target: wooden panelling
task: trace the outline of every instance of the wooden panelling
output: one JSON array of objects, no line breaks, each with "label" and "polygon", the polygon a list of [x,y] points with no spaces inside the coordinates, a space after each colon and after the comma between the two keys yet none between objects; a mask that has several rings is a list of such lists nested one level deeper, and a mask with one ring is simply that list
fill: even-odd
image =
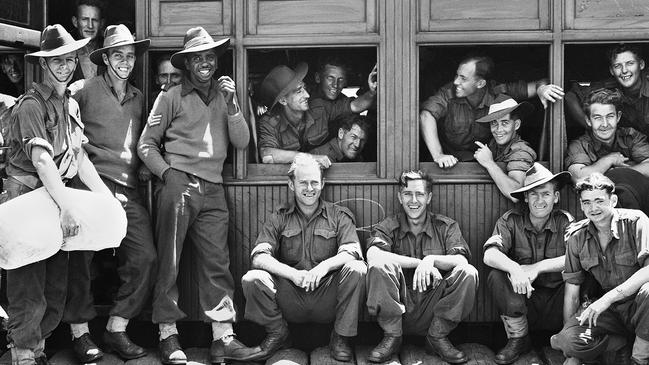
[{"label": "wooden panelling", "polygon": [[446,0],[419,0],[420,12],[420,31],[425,31],[464,30],[540,30],[549,29],[550,21],[550,0],[512,0],[508,1],[494,0],[468,1]]},{"label": "wooden panelling", "polygon": [[373,33],[377,32],[376,7],[376,0],[249,0],[247,4],[248,26],[247,30],[249,35],[298,35],[302,33],[319,34],[344,33]]},{"label": "wooden panelling", "polygon": [[163,37],[178,36],[183,37],[188,28],[198,26],[203,26],[210,34],[217,35],[230,35],[232,27],[232,0],[180,1],[182,0],[151,0],[150,5],[150,27],[148,37]]},{"label": "wooden panelling", "polygon": [[565,29],[621,29],[646,28],[649,21],[649,2],[645,1],[629,0],[603,1],[589,0],[565,0]]}]

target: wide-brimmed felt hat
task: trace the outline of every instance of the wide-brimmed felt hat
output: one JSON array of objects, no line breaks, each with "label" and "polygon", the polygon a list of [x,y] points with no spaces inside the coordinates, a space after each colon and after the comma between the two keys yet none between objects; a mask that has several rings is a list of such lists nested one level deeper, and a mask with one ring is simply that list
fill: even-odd
[{"label": "wide-brimmed felt hat", "polygon": [[553,175],[552,172],[536,161],[531,168],[526,171],[526,175],[522,187],[510,193],[511,196],[519,200],[523,200],[525,192],[551,181],[556,181],[557,185],[557,190],[559,190],[566,184],[570,182],[571,176],[570,172],[564,171]]},{"label": "wide-brimmed felt hat", "polygon": [[185,69],[184,63],[185,55],[189,53],[200,52],[211,49],[215,49],[217,56],[220,56],[226,50],[230,43],[230,38],[225,38],[215,41],[203,27],[195,27],[189,29],[184,36],[183,46],[183,50],[175,53],[171,56],[170,61],[173,66],[182,70]]},{"label": "wide-brimmed felt hat", "polygon": [[260,88],[260,95],[263,103],[270,109],[274,107],[280,97],[285,94],[290,90],[296,87],[298,83],[302,81],[308,72],[308,65],[302,61],[296,66],[295,70],[293,70],[287,66],[283,65],[277,66],[271,70],[261,83]]},{"label": "wide-brimmed felt hat", "polygon": [[135,53],[140,54],[148,49],[150,43],[150,39],[146,39],[138,41],[135,41],[131,32],[126,26],[122,24],[110,25],[105,29],[104,36],[103,47],[95,50],[89,54],[89,58],[93,63],[100,66],[104,65],[102,55],[104,53],[109,49],[129,45],[133,45],[135,48]]},{"label": "wide-brimmed felt hat", "polygon": [[85,46],[90,40],[88,37],[80,40],[75,40],[60,24],[48,25],[42,32],[40,40],[40,50],[36,52],[25,55],[25,59],[29,62],[34,63],[38,62],[38,57],[51,57],[63,55],[77,50]]},{"label": "wide-brimmed felt hat", "polygon": [[518,117],[524,117],[530,114],[534,110],[534,106],[530,103],[525,101],[518,103],[512,98],[503,94],[499,94],[496,98],[493,104],[489,105],[489,110],[487,115],[476,120],[476,122],[481,123],[491,122],[491,121],[500,119],[506,115],[517,111]]}]

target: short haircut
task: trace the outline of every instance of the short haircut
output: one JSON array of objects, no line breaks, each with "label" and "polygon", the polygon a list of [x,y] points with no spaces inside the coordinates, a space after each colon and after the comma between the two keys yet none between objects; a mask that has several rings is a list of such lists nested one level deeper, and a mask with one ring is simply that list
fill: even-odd
[{"label": "short haircut", "polygon": [[350,118],[345,118],[341,123],[340,128],[347,132],[351,130],[352,129],[354,125],[359,125],[358,126],[361,130],[367,134],[368,134],[369,130],[369,125],[365,120],[365,118],[361,116],[356,116],[358,117]]},{"label": "short haircut", "polygon": [[318,68],[317,73],[323,73],[327,65],[338,67],[342,69],[347,75],[348,71],[348,67],[340,57],[332,55],[328,55],[323,57],[319,59],[318,64]]},{"label": "short haircut", "polygon": [[311,165],[315,165],[319,168],[321,176],[321,181],[324,175],[324,168],[312,155],[304,153],[300,153],[295,156],[292,162],[287,173],[288,178],[294,181],[296,170],[300,167]]},{"label": "short haircut", "polygon": [[583,102],[583,110],[586,116],[590,116],[590,108],[592,104],[607,104],[615,106],[617,112],[621,110],[622,94],[617,88],[613,90],[604,88],[600,88],[589,93],[586,97]]},{"label": "short haircut", "polygon": [[75,16],[77,16],[79,7],[83,5],[98,8],[100,13],[100,18],[104,18],[105,16],[105,3],[101,0],[78,0],[76,1],[75,12]]},{"label": "short haircut", "polygon": [[608,61],[609,61],[609,65],[612,65],[617,55],[626,52],[632,52],[638,61],[642,61],[643,59],[641,50],[638,46],[627,44],[621,43],[607,49],[606,53]]},{"label": "short haircut", "polygon": [[610,195],[615,192],[615,185],[612,180],[602,174],[598,172],[596,172],[589,175],[578,180],[575,185],[575,191],[580,198],[583,191],[604,190]]},{"label": "short haircut", "polygon": [[490,80],[493,74],[495,66],[493,61],[490,57],[483,55],[468,55],[458,64],[460,65],[465,64],[471,62],[475,63],[475,76],[481,78],[485,80]]},{"label": "short haircut", "polygon": [[402,191],[408,185],[409,181],[416,180],[424,180],[427,194],[428,193],[432,192],[432,178],[426,173],[420,170],[411,170],[402,172],[400,176],[398,181],[399,185],[399,190]]}]

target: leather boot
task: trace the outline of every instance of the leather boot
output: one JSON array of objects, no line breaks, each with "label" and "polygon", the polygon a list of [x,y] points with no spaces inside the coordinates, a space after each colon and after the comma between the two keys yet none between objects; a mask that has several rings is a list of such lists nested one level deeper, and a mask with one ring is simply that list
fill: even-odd
[{"label": "leather boot", "polygon": [[230,335],[213,341],[210,348],[210,359],[211,363],[223,363],[227,360],[246,361],[256,360],[263,355],[260,346],[252,347],[248,347]]},{"label": "leather boot", "polygon": [[117,353],[121,358],[127,360],[139,358],[144,356],[147,354],[144,349],[131,341],[126,332],[110,332],[106,331],[103,335],[104,347],[106,351]]},{"label": "leather boot", "polygon": [[186,355],[182,349],[180,345],[178,335],[174,334],[160,341],[159,346],[160,357],[163,364],[172,365],[187,364],[187,359]]},{"label": "leather boot", "polygon": [[338,334],[333,329],[331,333],[329,347],[331,356],[335,359],[342,362],[347,362],[351,361],[353,352],[351,347],[349,343],[349,338]]},{"label": "leather boot", "polygon": [[495,362],[498,364],[510,364],[514,362],[523,354],[527,353],[531,348],[531,342],[529,336],[526,336],[518,338],[510,338],[507,343],[505,347],[498,352],[495,357]]},{"label": "leather boot", "polygon": [[464,363],[468,361],[467,356],[461,351],[454,347],[450,340],[446,337],[435,338],[427,335],[426,338],[425,349],[428,354],[436,354],[445,361],[453,364]]},{"label": "leather boot", "polygon": [[268,330],[267,335],[260,345],[262,352],[261,357],[257,360],[264,360],[269,358],[277,351],[281,349],[290,347],[289,331],[287,325],[283,325],[276,329],[272,331]]},{"label": "leather boot", "polygon": [[93,362],[103,356],[103,352],[94,342],[91,337],[89,333],[85,333],[80,337],[72,339],[73,350],[76,356],[81,363],[88,363]]},{"label": "leather boot", "polygon": [[393,354],[398,352],[401,346],[402,342],[402,336],[392,336],[385,333],[383,338],[375,348],[371,350],[368,356],[368,360],[371,362],[375,362],[379,363],[384,362],[390,359]]}]

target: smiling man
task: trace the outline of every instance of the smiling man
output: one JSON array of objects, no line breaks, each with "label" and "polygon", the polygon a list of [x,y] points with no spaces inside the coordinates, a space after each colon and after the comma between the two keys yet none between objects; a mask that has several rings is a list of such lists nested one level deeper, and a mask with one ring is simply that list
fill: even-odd
[{"label": "smiling man", "polygon": [[150,114],[138,145],[138,154],[147,166],[159,179],[155,190],[156,216],[155,238],[157,243],[159,266],[154,292],[152,321],[159,325],[160,337],[159,351],[164,364],[184,364],[187,358],[180,345],[176,322],[186,316],[179,306],[177,279],[185,238],[191,238],[196,259],[195,270],[202,319],[211,324],[213,340],[210,350],[210,362],[217,363],[230,360],[248,361],[256,358],[262,350],[258,348],[249,348],[234,338],[233,324],[236,316],[234,305],[234,281],[230,271],[229,250],[227,241],[229,216],[223,183],[222,171],[229,144],[238,149],[245,148],[249,141],[249,129],[238,105],[235,82],[228,76],[214,78],[218,65],[218,57],[225,52],[229,44],[229,37],[215,41],[203,27],[195,27],[186,31],[183,50],[172,55],[170,64],[186,73],[181,85],[160,93]]},{"label": "smiling man", "polygon": [[100,0],[77,0],[75,9],[76,13],[72,16],[71,21],[76,31],[75,39],[89,39],[88,44],[78,52],[79,62],[79,66],[75,71],[72,82],[86,78],[91,78],[100,74],[103,70],[103,65],[98,65],[92,62],[89,57],[92,52],[101,46],[101,37],[105,21],[104,16],[105,3]]},{"label": "smiling man", "polygon": [[0,69],[10,83],[7,85],[0,85],[0,93],[10,95],[16,97],[24,93],[25,88],[24,81],[24,66],[22,57],[16,54],[5,54],[0,56]]},{"label": "smiling man", "polygon": [[[610,335],[619,335],[625,338],[634,337],[631,360],[634,364],[645,365],[649,363],[649,217],[637,210],[615,208],[617,201],[614,182],[599,173],[593,173],[577,181],[575,188],[585,219],[571,226],[566,233],[565,269],[563,275],[565,282],[564,316],[565,322],[562,331],[552,339],[553,347],[560,348],[566,356],[577,358],[580,362],[593,363],[606,349]],[[591,303],[578,316],[580,287],[589,275],[601,286],[603,295]]]},{"label": "smiling man", "polygon": [[538,96],[544,105],[563,98],[563,90],[559,86],[550,84],[545,79],[533,82],[516,81],[498,85],[491,79],[494,69],[494,64],[490,57],[483,56],[468,56],[460,62],[453,81],[441,87],[439,91],[422,103],[419,120],[422,137],[434,161],[441,168],[451,168],[459,161],[473,161],[476,148],[475,141],[485,143],[489,140],[490,132],[486,125],[476,122],[476,120],[488,114],[490,105],[494,103],[498,95],[505,94],[516,100],[522,100]]},{"label": "smiling man", "polygon": [[564,265],[565,247],[563,237],[566,228],[574,219],[568,212],[554,208],[559,201],[559,192],[563,185],[570,182],[570,176],[568,172],[553,174],[540,164],[536,163],[526,173],[523,186],[511,195],[526,202],[526,208],[520,207],[507,211],[496,223],[493,234],[484,244],[484,263],[494,269],[489,273],[487,284],[504,325],[508,340],[507,345],[496,354],[495,361],[499,364],[509,364],[514,362],[523,354],[531,349],[531,342],[529,336],[529,328],[558,331],[561,327],[563,319],[562,312],[564,287],[561,275]]},{"label": "smiling man", "polygon": [[[107,66],[107,72],[94,78],[81,80],[71,84],[69,88],[79,104],[81,115],[89,141],[86,147],[89,157],[104,182],[121,202],[128,219],[127,233],[117,250],[120,284],[103,336],[104,347],[126,360],[146,356],[146,350],[130,341],[126,329],[129,320],[139,314],[149,298],[155,276],[156,255],[150,218],[138,189],[138,171],[142,164],[137,154],[137,142],[144,127],[143,112],[143,93],[128,82],[137,58],[148,49],[150,40],[135,41],[125,25],[112,25],[106,28],[103,46],[90,54],[90,60],[96,64]],[[96,317],[91,288],[91,265],[94,251],[75,251],[70,253],[70,270],[67,302],[63,321],[70,324],[73,337],[73,349],[78,359],[83,363],[92,362],[102,356],[102,352],[95,344],[89,334],[88,322]],[[72,184],[75,188],[86,189],[85,185],[75,179]]]},{"label": "smiling man", "polygon": [[[533,106],[527,102],[518,103],[506,95],[499,95],[489,109],[489,114],[477,120],[478,123],[490,123],[490,129],[493,137],[487,146],[476,140],[478,148],[474,154],[475,160],[486,169],[503,195],[516,203],[518,198],[513,197],[510,193],[522,186],[525,173],[532,165],[536,158],[536,153],[527,142],[521,139],[517,132],[521,125],[521,119],[533,112]],[[504,172],[496,163],[497,162],[506,163]]]},{"label": "smiling man", "polygon": [[367,304],[369,313],[377,317],[377,322],[384,332],[383,340],[369,353],[368,360],[374,362],[383,362],[399,351],[403,334],[425,335],[425,346],[428,353],[439,355],[445,361],[451,363],[462,363],[468,360],[465,354],[454,347],[447,337],[454,328],[472,311],[477,290],[478,276],[477,270],[468,263],[470,252],[456,221],[448,217],[430,212],[429,208],[432,198],[432,182],[430,177],[421,171],[408,171],[402,173],[399,179],[399,191],[398,198],[402,209],[399,214],[387,218],[374,227],[367,244],[368,271]]},{"label": "smiling man", "polygon": [[365,293],[365,275],[368,269],[362,259],[362,253],[352,213],[347,209],[321,199],[321,195],[324,185],[323,168],[310,154],[298,154],[288,170],[288,186],[294,198],[292,202],[282,206],[266,221],[251,253],[252,269],[242,277],[243,290],[246,300],[245,318],[263,326],[268,334],[260,345],[264,359],[290,344],[287,322],[299,322],[334,323],[329,345],[332,357],[339,361],[351,361],[353,353],[349,342],[350,338],[357,335],[358,320]]},{"label": "smiling man", "polygon": [[582,105],[589,93],[600,88],[618,89],[622,92],[620,104],[617,110],[621,112],[620,126],[633,128],[649,136],[649,76],[645,71],[645,62],[640,48],[636,45],[624,44],[618,44],[608,49],[606,55],[609,62],[609,71],[612,77],[603,81],[594,82],[586,86],[575,85],[566,95],[566,113],[570,115],[573,121],[588,130],[589,126],[584,122],[587,113],[582,109]]},{"label": "smiling man", "polygon": [[645,135],[632,128],[618,126],[622,114],[620,107],[622,96],[618,90],[600,89],[592,92],[585,99],[583,108],[585,115],[585,122],[590,127],[586,133],[569,144],[565,164],[575,180],[589,175],[594,172],[603,173],[615,182],[620,207],[638,209],[649,212],[649,144]]},{"label": "smiling man", "polygon": [[[259,150],[263,163],[289,163],[301,152],[308,152],[317,147],[324,145],[330,139],[329,122],[341,118],[345,119],[354,116],[350,101],[346,99],[340,99],[316,106],[310,107],[309,102],[310,95],[305,88],[303,80],[308,70],[307,64],[299,63],[295,70],[283,65],[273,68],[264,79],[260,87],[262,102],[268,107],[268,111],[262,116],[258,124]],[[314,155],[315,159],[326,168],[330,166],[332,161],[325,155]]]},{"label": "smiling man", "polygon": [[338,130],[336,138],[331,139],[328,143],[312,150],[308,153],[315,155],[325,155],[333,162],[351,162],[362,161],[361,153],[367,140],[368,129],[368,125],[362,117],[357,117],[353,119],[345,119]]}]

